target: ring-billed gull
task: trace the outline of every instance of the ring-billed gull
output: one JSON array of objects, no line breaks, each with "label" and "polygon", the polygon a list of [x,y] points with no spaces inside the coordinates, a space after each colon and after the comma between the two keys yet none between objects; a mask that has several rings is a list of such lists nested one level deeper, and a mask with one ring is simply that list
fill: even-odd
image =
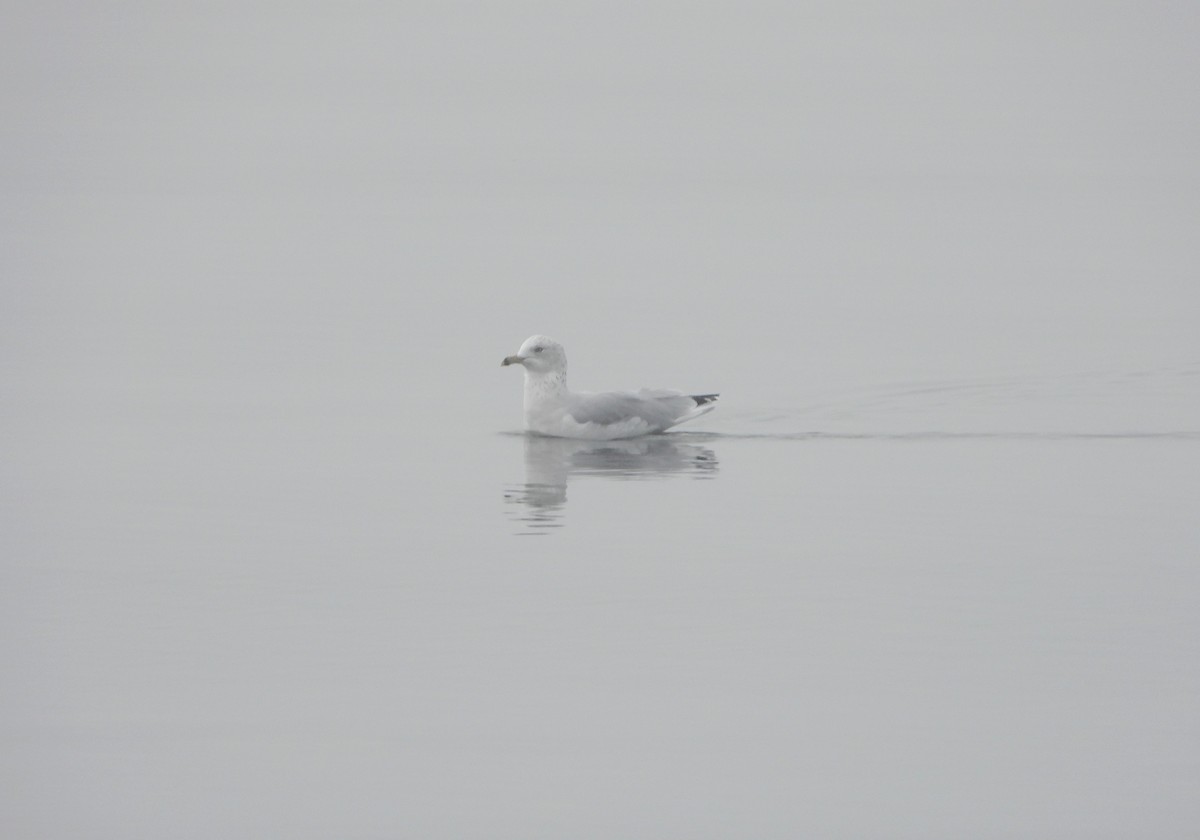
[{"label": "ring-billed gull", "polygon": [[563,345],[548,337],[536,334],[525,341],[516,355],[505,357],[501,366],[518,364],[524,367],[524,410],[527,430],[541,434],[558,437],[607,440],[633,437],[662,431],[706,413],[714,408],[718,394],[687,395],[677,391],[643,389],[636,392],[610,392],[602,393],[570,392],[566,382],[567,361]]}]

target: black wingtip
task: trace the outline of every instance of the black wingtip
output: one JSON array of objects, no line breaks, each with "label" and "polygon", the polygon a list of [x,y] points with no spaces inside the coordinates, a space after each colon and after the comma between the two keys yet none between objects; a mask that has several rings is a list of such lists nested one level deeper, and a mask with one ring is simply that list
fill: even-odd
[{"label": "black wingtip", "polygon": [[703,395],[688,395],[695,401],[697,405],[704,405],[717,400],[720,394],[705,394]]}]

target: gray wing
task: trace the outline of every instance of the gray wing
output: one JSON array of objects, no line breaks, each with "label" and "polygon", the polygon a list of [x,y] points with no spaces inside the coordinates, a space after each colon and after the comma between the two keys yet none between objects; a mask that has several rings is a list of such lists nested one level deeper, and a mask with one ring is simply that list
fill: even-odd
[{"label": "gray wing", "polygon": [[657,429],[664,429],[674,424],[698,405],[697,399],[672,391],[643,390],[638,392],[578,393],[572,394],[566,411],[577,423],[593,423],[604,425],[638,419]]}]

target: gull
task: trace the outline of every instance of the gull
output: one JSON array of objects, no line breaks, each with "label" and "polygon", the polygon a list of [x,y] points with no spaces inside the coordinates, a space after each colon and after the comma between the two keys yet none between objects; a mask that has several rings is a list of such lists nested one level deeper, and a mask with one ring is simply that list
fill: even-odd
[{"label": "gull", "polygon": [[527,431],[554,437],[600,440],[630,438],[662,431],[700,416],[714,409],[718,394],[687,395],[677,391],[645,389],[634,392],[616,392],[594,393],[569,391],[566,380],[567,362],[563,345],[544,335],[533,335],[524,342],[517,354],[505,358],[500,365],[521,365],[524,369],[524,412]]}]

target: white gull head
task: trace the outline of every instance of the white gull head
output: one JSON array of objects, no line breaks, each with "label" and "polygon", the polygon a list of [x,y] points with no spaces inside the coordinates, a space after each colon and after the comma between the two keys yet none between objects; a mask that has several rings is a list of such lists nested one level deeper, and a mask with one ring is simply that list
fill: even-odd
[{"label": "white gull head", "polygon": [[565,377],[567,363],[565,351],[562,345],[553,339],[542,335],[533,335],[526,340],[516,354],[505,358],[502,362],[502,366],[517,364],[524,365],[527,374],[547,374],[560,373]]}]

